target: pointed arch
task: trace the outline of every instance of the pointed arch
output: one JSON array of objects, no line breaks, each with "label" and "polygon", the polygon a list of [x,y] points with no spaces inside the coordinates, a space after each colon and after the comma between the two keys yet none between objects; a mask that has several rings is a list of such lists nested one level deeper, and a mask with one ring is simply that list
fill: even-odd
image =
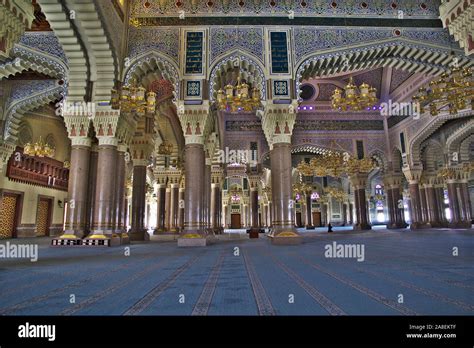
[{"label": "pointed arch", "polygon": [[264,66],[256,59],[251,56],[246,52],[237,49],[225,55],[220,57],[214,65],[210,67],[209,82],[209,97],[211,101],[215,101],[217,90],[218,90],[217,83],[219,76],[230,68],[238,66],[241,70],[241,71],[247,79],[251,78],[256,87],[260,89],[262,100],[266,100],[267,93],[266,92],[266,78]]}]

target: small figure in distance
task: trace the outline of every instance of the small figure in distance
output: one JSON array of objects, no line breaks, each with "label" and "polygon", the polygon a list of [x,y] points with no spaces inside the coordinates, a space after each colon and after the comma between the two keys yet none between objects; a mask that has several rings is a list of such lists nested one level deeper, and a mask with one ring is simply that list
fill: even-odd
[{"label": "small figure in distance", "polygon": [[326,232],[330,233],[333,232],[331,223],[328,223],[328,231]]}]

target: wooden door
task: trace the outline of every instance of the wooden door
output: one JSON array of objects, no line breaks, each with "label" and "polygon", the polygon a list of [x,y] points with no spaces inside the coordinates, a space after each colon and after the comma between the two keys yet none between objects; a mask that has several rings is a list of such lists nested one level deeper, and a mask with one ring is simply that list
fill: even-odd
[{"label": "wooden door", "polygon": [[303,225],[302,226],[302,221],[301,212],[297,212],[296,215],[296,226],[298,227],[302,227]]},{"label": "wooden door", "polygon": [[231,224],[230,228],[233,229],[240,229],[241,227],[241,215],[239,214],[231,214]]},{"label": "wooden door", "polygon": [[312,218],[313,226],[318,227],[322,226],[321,221],[321,212],[312,212]]},{"label": "wooden door", "polygon": [[36,236],[49,236],[49,228],[51,224],[51,210],[52,204],[51,199],[44,198],[40,198],[38,202],[36,222]]},{"label": "wooden door", "polygon": [[4,194],[1,200],[0,209],[0,238],[11,238],[16,237],[16,233],[19,213],[19,195],[7,193]]}]

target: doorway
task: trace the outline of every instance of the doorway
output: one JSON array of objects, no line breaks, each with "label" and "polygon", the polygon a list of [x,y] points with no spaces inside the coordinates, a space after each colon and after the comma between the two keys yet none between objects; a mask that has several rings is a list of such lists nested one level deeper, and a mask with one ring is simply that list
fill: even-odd
[{"label": "doorway", "polygon": [[231,214],[231,224],[230,228],[233,229],[240,229],[241,227],[241,214]]},{"label": "doorway", "polygon": [[297,227],[301,227],[303,226],[302,223],[302,219],[301,212],[297,212],[296,215],[296,225]]},{"label": "doorway", "polygon": [[52,213],[52,199],[48,198],[40,197],[38,201],[37,211],[36,218],[36,236],[49,236],[49,231],[51,223]]},{"label": "doorway", "polygon": [[19,217],[20,195],[11,193],[3,193],[3,197],[1,197],[0,210],[0,239],[7,238],[17,238],[17,229]]},{"label": "doorway", "polygon": [[312,212],[312,218],[313,226],[317,227],[321,227],[322,225],[321,216],[321,212]]}]

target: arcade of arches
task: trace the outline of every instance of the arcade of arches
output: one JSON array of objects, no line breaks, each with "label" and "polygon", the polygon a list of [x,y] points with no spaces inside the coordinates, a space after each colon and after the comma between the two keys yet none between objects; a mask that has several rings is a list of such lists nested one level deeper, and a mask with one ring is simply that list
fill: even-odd
[{"label": "arcade of arches", "polygon": [[[381,115],[382,103],[409,103],[418,90],[444,73],[451,73],[454,61],[462,70],[473,66],[472,23],[461,22],[472,17],[473,1],[409,1],[390,6],[390,1],[372,1],[365,7],[325,1],[252,1],[178,2],[174,1],[110,0],[1,0],[1,19],[0,31],[0,238],[52,236],[54,245],[113,245],[146,240],[177,240],[178,246],[207,245],[229,230],[248,230],[250,237],[266,237],[272,244],[300,244],[306,231],[325,226],[353,226],[353,230],[367,230],[376,225],[386,225],[387,229],[471,228],[474,196],[474,127],[472,89],[465,105],[454,112],[443,106],[434,117],[428,108],[421,114]],[[332,153],[373,161],[370,171],[353,171],[332,176],[303,173],[297,166]],[[362,111],[334,111],[330,99],[335,88],[344,89],[351,77],[357,86],[364,82],[376,89],[377,105]],[[256,109],[219,108],[219,91],[236,85],[239,80],[258,90],[260,102]],[[111,90],[134,84],[156,94],[153,107],[142,110],[123,101],[113,106]],[[40,152],[31,154],[27,145],[36,144]],[[56,150],[51,155],[40,153],[45,146]]]}]

